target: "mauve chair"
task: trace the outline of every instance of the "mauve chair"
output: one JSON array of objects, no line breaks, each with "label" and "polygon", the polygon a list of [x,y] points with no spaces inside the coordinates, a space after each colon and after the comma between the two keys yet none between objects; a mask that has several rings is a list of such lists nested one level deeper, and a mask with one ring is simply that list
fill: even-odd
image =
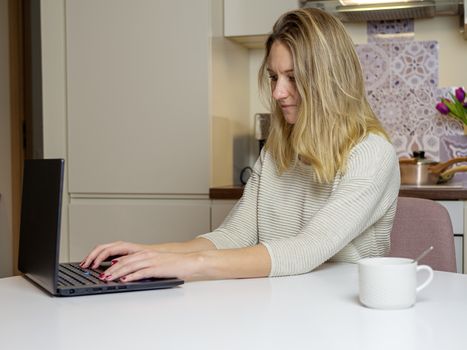
[{"label": "mauve chair", "polygon": [[418,263],[420,264],[426,264],[439,271],[457,272],[456,265],[454,239],[453,230],[451,220],[447,209],[435,201],[424,199],[404,197],[399,197],[394,223],[391,235],[391,248],[388,256],[397,257],[415,258],[431,245],[435,248]]}]

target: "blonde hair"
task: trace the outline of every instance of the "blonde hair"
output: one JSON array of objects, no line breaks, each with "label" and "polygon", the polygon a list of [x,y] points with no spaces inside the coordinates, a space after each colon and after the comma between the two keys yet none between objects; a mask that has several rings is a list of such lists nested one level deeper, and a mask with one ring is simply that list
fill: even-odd
[{"label": "blonde hair", "polygon": [[[281,16],[274,25],[273,30],[266,42],[266,52],[259,73],[259,86],[263,97],[268,96],[267,100],[271,110],[271,128],[265,147],[272,155],[277,165],[279,173],[285,172],[298,157],[304,162],[313,166],[318,182],[330,184],[338,172],[344,172],[349,154],[352,148],[371,132],[379,134],[388,139],[387,135],[371,108],[366,98],[363,76],[359,61],[351,39],[342,23],[332,16],[318,9],[307,8],[288,12]],[[288,47],[291,53],[294,67],[294,76],[298,93],[301,99],[297,122],[293,125],[287,123],[277,102],[272,97],[268,73],[268,60],[272,45],[275,41],[279,41]]]}]

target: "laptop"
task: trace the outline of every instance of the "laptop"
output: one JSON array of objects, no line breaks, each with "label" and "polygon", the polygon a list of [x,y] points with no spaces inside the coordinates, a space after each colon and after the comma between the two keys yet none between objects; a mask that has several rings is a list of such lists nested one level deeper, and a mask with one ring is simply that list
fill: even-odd
[{"label": "laptop", "polygon": [[19,251],[18,268],[29,279],[53,295],[58,296],[72,296],[156,289],[175,287],[184,283],[181,279],[173,278],[153,278],[132,282],[125,283],[118,281],[107,282],[101,281],[98,277],[108,266],[102,266],[96,269],[82,269],[78,263],[59,263],[61,214],[64,168],[64,159],[41,159],[39,160],[26,160],[24,166]]}]

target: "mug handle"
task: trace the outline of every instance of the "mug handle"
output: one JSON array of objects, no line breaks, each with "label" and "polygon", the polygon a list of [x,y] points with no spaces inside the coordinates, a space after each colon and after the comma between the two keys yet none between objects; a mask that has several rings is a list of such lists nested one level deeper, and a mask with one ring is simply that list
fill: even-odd
[{"label": "mug handle", "polygon": [[429,274],[428,278],[419,286],[415,289],[417,293],[426,287],[432,280],[434,275],[431,267],[427,265],[419,265],[421,266],[417,266],[416,270],[417,274],[418,272],[424,270],[428,272]]}]

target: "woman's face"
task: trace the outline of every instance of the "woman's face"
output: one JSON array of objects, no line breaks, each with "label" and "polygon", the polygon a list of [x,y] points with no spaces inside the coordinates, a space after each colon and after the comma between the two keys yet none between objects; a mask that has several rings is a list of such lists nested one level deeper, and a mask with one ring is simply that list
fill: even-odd
[{"label": "woman's face", "polygon": [[273,98],[277,101],[283,113],[286,122],[290,124],[295,124],[298,117],[298,110],[301,99],[298,93],[295,81],[293,60],[292,55],[288,47],[279,41],[275,41],[272,45],[268,59],[268,65],[267,69],[271,80],[271,89]]}]

